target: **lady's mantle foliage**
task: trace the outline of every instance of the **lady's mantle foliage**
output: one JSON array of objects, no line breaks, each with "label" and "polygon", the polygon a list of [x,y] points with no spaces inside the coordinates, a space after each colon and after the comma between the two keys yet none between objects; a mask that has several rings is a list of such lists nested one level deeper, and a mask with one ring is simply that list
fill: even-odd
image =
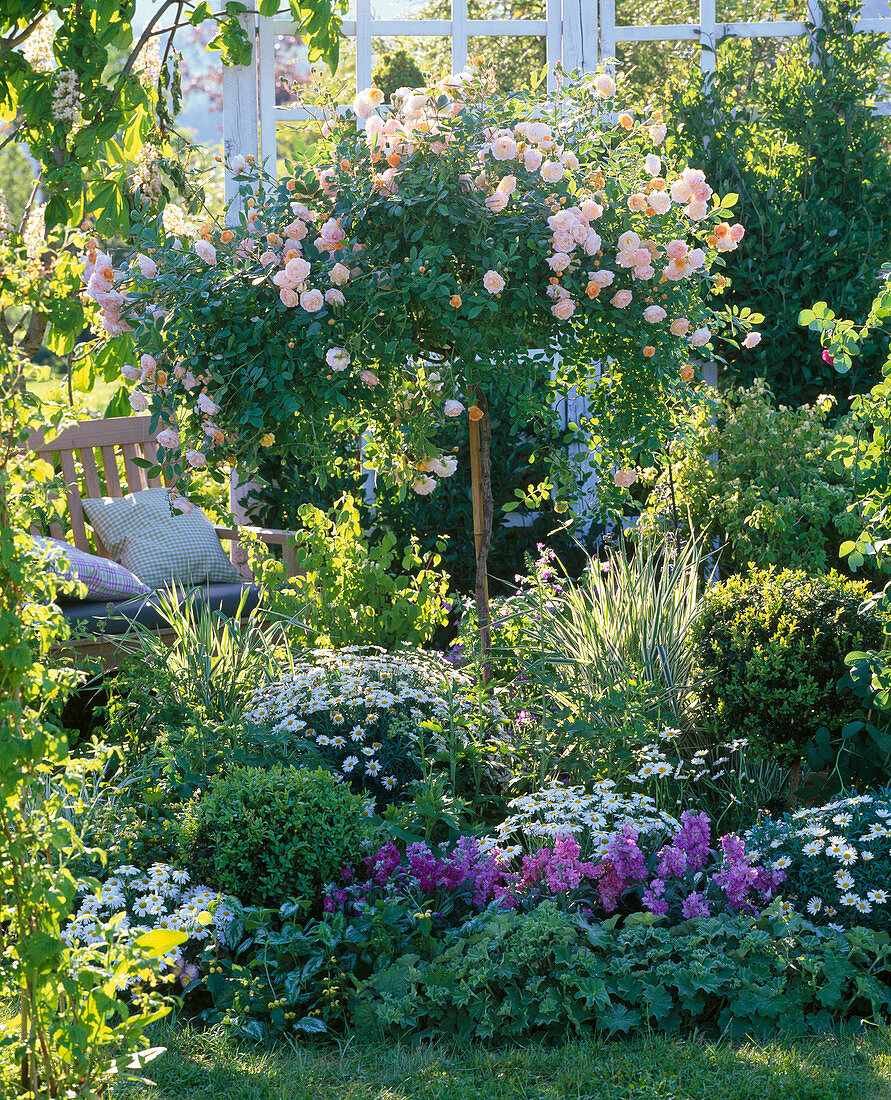
[{"label": "lady's mantle foliage", "polygon": [[740,338],[750,322],[705,308],[701,293],[724,285],[713,269],[743,236],[743,228],[725,221],[735,197],[719,200],[698,170],[673,164],[661,149],[667,131],[660,114],[626,105],[612,78],[603,74],[561,79],[558,92],[538,99],[534,89],[506,100],[491,91],[484,80],[465,72],[421,93],[397,93],[387,108],[376,88],[361,93],[345,117],[324,104],[313,169],[291,167],[280,184],[248,158],[232,157],[228,165],[241,183],[241,221],[235,229],[206,224],[196,240],[166,236],[160,223],[143,225],[126,271],[114,271],[107,256],[91,248],[85,274],[89,292],[102,306],[109,335],[134,334],[134,360],[124,375],[137,383],[131,403],[179,426],[164,440],[162,458],[178,469],[228,459],[253,469],[259,448],[303,447],[321,470],[332,432],[364,429],[371,440],[367,451],[387,479],[428,493],[454,467],[438,453],[431,436],[440,417],[464,414],[463,397],[492,382],[511,394],[517,424],[549,412],[548,392],[526,351],[529,346],[560,348],[567,381],[587,379],[592,357],[619,362],[612,383],[615,430],[658,418],[667,398],[682,391],[681,371],[689,351],[707,346],[720,323]]}]

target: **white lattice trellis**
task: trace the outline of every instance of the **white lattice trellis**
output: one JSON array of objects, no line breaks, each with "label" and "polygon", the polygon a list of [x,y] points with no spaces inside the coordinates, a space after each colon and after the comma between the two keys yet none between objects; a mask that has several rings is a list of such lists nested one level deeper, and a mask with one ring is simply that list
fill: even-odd
[{"label": "white lattice trellis", "polygon": [[[765,22],[716,22],[716,0],[700,0],[698,24],[616,25],[615,0],[546,0],[544,19],[473,20],[468,17],[467,0],[452,0],[451,20],[375,19],[370,0],[356,0],[356,17],[343,23],[343,34],[355,41],[357,91],[372,84],[373,38],[442,36],[451,38],[452,69],[457,72],[466,64],[470,36],[543,36],[550,70],[559,60],[567,70],[592,70],[601,58],[615,57],[618,43],[694,41],[700,44],[700,66],[703,73],[715,71],[718,41],[728,37],[766,38],[793,37],[809,33],[805,21],[780,20]],[[295,24],[286,14],[273,17],[246,16],[241,17],[246,31],[256,44],[251,65],[223,70],[225,150],[259,155],[274,169],[276,160],[278,122],[298,122],[309,115],[301,108],[275,106],[275,38],[295,34]],[[855,27],[858,32],[891,32],[891,18],[862,18]],[[821,21],[818,0],[808,0],[809,21],[817,27]],[[878,104],[877,113],[891,114],[891,103]],[[233,196],[227,179],[227,197]]]}]

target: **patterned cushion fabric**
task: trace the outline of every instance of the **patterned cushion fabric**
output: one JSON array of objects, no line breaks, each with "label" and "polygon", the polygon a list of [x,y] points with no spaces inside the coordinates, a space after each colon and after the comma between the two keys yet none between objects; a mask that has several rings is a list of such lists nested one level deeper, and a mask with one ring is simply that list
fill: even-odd
[{"label": "patterned cushion fabric", "polygon": [[46,556],[48,568],[62,579],[81,582],[88,587],[87,598],[95,601],[108,600],[117,601],[149,594],[150,590],[142,580],[127,568],[117,562],[84,552],[60,540],[36,537],[33,542]]},{"label": "patterned cushion fabric", "polygon": [[96,533],[109,553],[124,566],[134,572],[151,588],[156,590],[175,584],[188,586],[209,583],[237,583],[241,579],[224,553],[218,537],[203,511],[166,488],[148,489],[119,498],[84,499],[83,508]]}]

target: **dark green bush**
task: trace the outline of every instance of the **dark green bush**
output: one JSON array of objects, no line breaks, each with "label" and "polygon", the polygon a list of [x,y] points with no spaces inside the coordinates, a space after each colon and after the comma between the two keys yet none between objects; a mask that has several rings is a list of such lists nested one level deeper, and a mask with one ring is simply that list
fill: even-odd
[{"label": "dark green bush", "polygon": [[321,887],[338,876],[342,868],[358,859],[363,841],[370,835],[370,825],[362,801],[324,769],[313,771],[279,765],[270,769],[235,767],[215,778],[201,800],[189,804],[181,829],[180,846],[184,862],[195,879],[258,904],[277,907],[285,900],[294,899],[307,909],[319,898]]},{"label": "dark green bush", "polygon": [[891,160],[887,154],[889,119],[873,116],[873,104],[882,99],[887,70],[886,37],[879,34],[852,33],[860,5],[846,0],[822,0],[822,26],[816,47],[808,36],[783,40],[781,49],[739,38],[725,38],[718,47],[715,77],[704,87],[696,62],[673,78],[659,98],[682,126],[668,146],[702,170],[718,194],[739,194],[738,218],[747,231],[738,251],[727,253],[728,304],[748,307],[765,315],[762,344],[754,350],[730,351],[730,369],[743,384],[764,376],[781,403],[798,405],[826,392],[845,398],[877,382],[883,355],[880,341],[873,338],[853,370],[842,376],[822,359],[818,336],[798,326],[798,310],[817,301],[828,301],[838,314],[863,320],[868,312],[880,266],[888,259],[891,236]]},{"label": "dark green bush", "polygon": [[384,94],[385,98],[389,99],[394,91],[403,87],[414,88],[423,87],[426,83],[423,72],[413,57],[404,48],[384,53],[373,73],[373,82]]},{"label": "dark green bush", "polygon": [[849,580],[834,572],[811,577],[802,571],[751,568],[707,590],[699,618],[694,622],[690,635],[699,681],[699,698],[705,725],[716,735],[748,738],[753,754],[792,767],[806,744],[822,726],[834,736],[841,730],[848,704],[837,694],[836,683],[845,671],[845,655],[852,650],[878,647],[884,634],[882,613],[860,606],[870,593],[866,583]]},{"label": "dark green bush", "polygon": [[353,1017],[359,1031],[511,1041],[589,1037],[592,1032],[629,1033],[650,1027],[670,1033],[693,1028],[737,1038],[774,1033],[777,1027],[800,1034],[824,1030],[854,1015],[885,1019],[891,1010],[889,935],[860,928],[845,932],[815,927],[799,917],[717,917],[690,921],[668,928],[643,923],[615,928],[615,919],[593,926],[560,912],[553,901],[546,901],[529,914],[490,909],[447,936],[440,953],[427,963],[416,954],[403,956],[371,976],[360,990]]}]

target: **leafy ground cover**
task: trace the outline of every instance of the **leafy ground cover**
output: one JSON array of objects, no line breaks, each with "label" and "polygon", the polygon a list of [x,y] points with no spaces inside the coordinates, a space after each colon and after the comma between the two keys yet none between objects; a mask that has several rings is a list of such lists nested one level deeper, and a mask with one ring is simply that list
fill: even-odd
[{"label": "leafy ground cover", "polygon": [[571,1044],[549,1049],[538,1047],[502,1051],[434,1044],[413,1047],[388,1045],[287,1050],[232,1045],[218,1030],[199,1034],[170,1026],[159,1030],[154,1039],[169,1046],[169,1054],[148,1071],[157,1085],[125,1085],[114,1092],[115,1100],[338,1100],[583,1100],[888,1100],[891,1096],[891,1046],[887,1030],[879,1029],[859,1036],[829,1037],[810,1042],[776,1040],[766,1044],[719,1045],[652,1037],[633,1042]]}]

